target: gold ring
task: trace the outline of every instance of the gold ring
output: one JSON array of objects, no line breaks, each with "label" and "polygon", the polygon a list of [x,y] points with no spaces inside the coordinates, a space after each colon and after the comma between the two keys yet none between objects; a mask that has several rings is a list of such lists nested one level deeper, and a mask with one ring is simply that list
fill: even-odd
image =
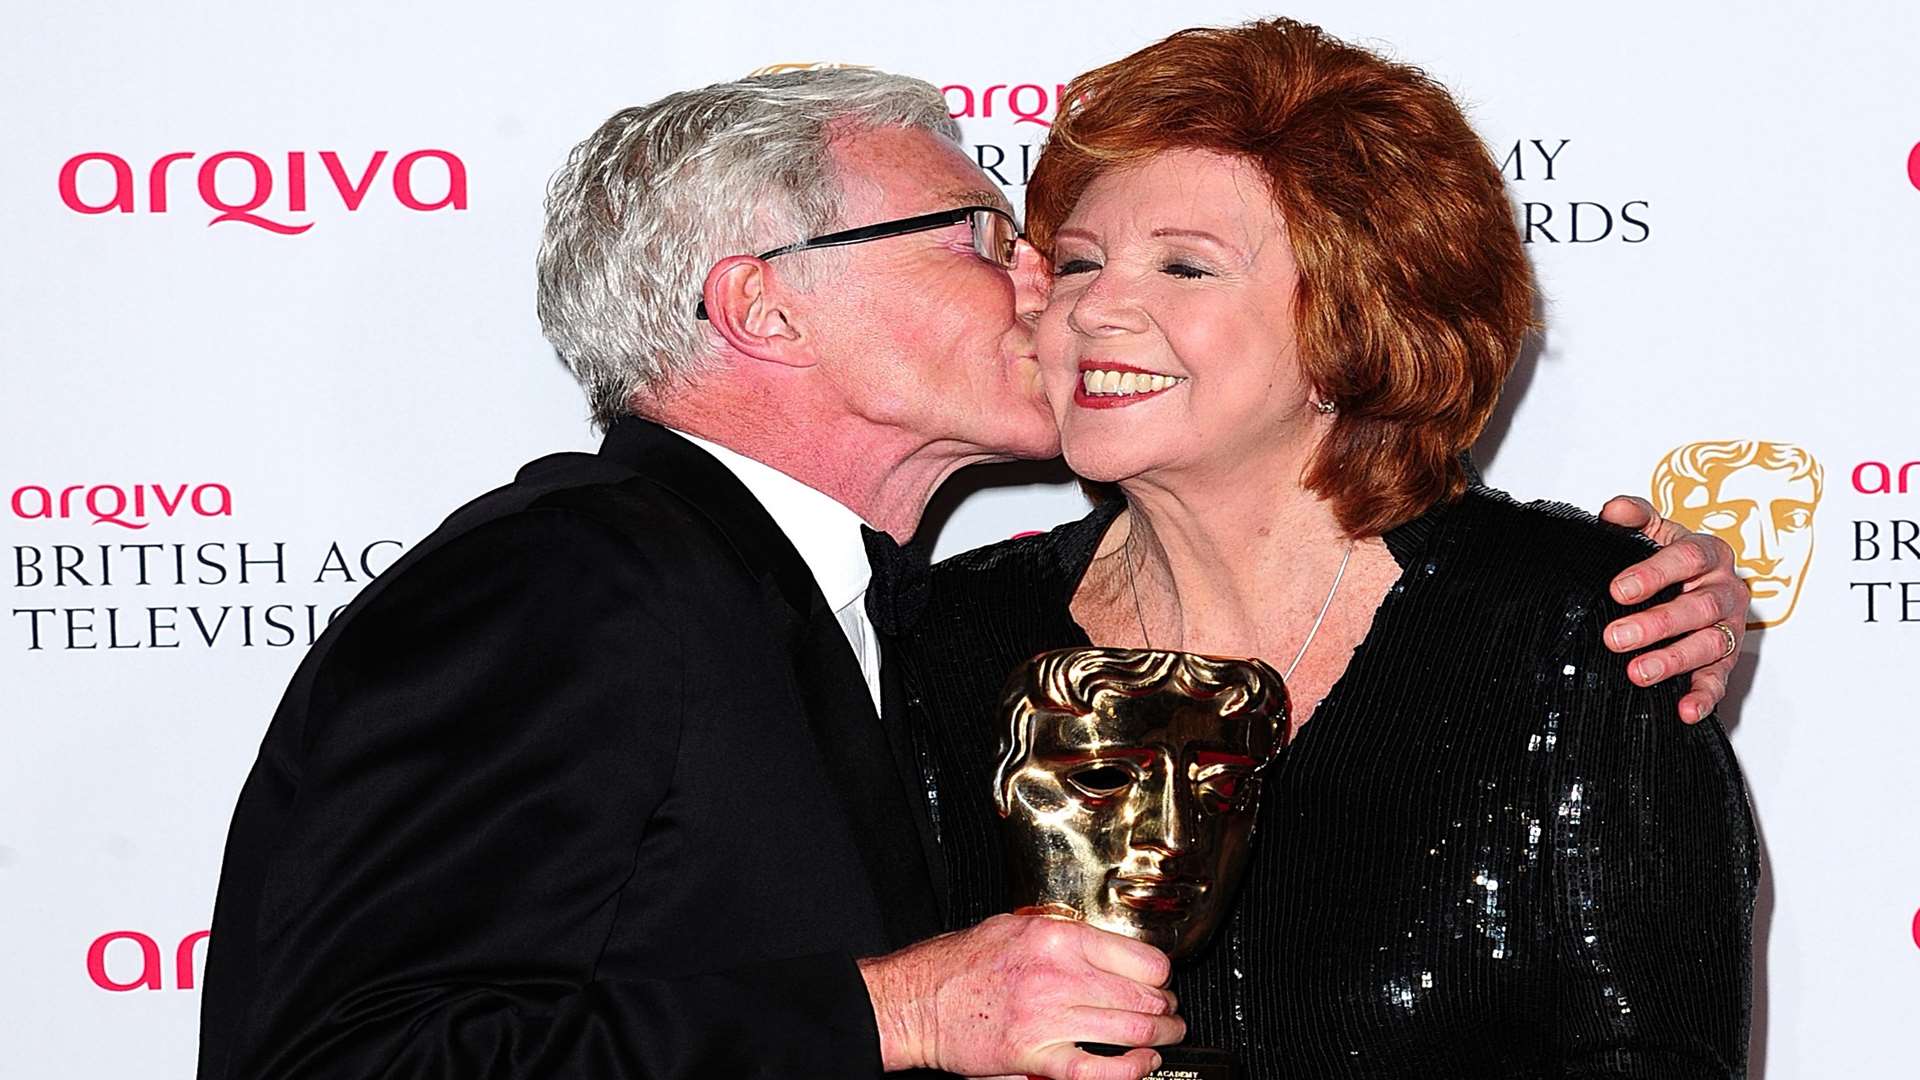
[{"label": "gold ring", "polygon": [[1732,628],[1724,621],[1716,621],[1712,626],[1722,634],[1725,641],[1725,646],[1723,652],[1716,662],[1723,660],[1733,655],[1738,649],[1738,637]]}]

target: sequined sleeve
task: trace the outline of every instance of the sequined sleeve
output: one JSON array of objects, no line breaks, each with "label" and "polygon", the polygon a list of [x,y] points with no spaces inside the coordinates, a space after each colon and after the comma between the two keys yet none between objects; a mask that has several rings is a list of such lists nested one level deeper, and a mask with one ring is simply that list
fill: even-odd
[{"label": "sequined sleeve", "polygon": [[1743,780],[1717,717],[1690,728],[1673,720],[1684,678],[1643,690],[1626,680],[1624,661],[1601,646],[1601,628],[1620,610],[1601,599],[1569,604],[1556,670],[1541,672],[1549,737],[1558,740],[1543,806],[1551,859],[1540,924],[1549,938],[1541,970],[1555,1023],[1551,1043],[1568,1077],[1728,1077],[1744,1075],[1750,983],[1750,930],[1758,876],[1754,827]]}]

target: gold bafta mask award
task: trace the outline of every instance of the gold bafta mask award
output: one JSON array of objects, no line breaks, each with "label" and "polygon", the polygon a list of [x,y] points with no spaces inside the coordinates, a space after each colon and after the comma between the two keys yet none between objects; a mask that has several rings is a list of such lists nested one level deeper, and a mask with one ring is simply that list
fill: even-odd
[{"label": "gold bafta mask award", "polygon": [[[1290,730],[1283,678],[1262,661],[1217,658],[1172,651],[1082,647],[1042,653],[1013,674],[1002,699],[1003,749],[993,783],[1009,860],[1010,889],[1016,910],[1061,914],[1154,945],[1178,961],[1193,955],[1225,917],[1250,849],[1262,776]],[[1152,1076],[1209,1079],[1234,1076],[1234,1062],[1222,1051],[1193,1047],[1162,1048],[1163,1068]]]}]

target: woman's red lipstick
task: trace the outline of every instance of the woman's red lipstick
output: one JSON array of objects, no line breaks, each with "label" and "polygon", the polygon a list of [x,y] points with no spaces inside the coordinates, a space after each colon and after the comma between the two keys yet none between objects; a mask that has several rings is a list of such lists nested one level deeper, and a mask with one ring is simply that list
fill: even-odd
[{"label": "woman's red lipstick", "polygon": [[1077,367],[1082,376],[1077,382],[1074,394],[1074,403],[1080,407],[1096,409],[1106,409],[1123,407],[1156,397],[1186,381],[1175,376],[1176,381],[1160,390],[1138,391],[1128,394],[1099,394],[1087,392],[1084,374],[1089,371],[1104,371],[1131,372],[1144,375],[1165,375],[1118,361],[1082,360]]}]

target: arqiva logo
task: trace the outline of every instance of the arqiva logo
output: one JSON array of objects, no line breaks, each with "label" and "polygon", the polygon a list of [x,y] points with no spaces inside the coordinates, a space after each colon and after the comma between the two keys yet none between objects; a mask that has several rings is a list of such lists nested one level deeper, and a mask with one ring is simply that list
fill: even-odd
[{"label": "arqiva logo", "polygon": [[145,529],[150,522],[142,520],[155,513],[166,518],[189,515],[206,518],[233,516],[231,489],[220,483],[181,484],[170,487],[163,484],[135,484],[126,489],[116,484],[68,485],[55,492],[41,485],[25,485],[15,488],[8,503],[14,517],[21,519],[63,519],[92,516],[92,525],[109,524],[132,530]]},{"label": "arqiva logo", "polygon": [[940,87],[954,119],[1011,117],[1014,123],[1026,123],[1048,128],[1066,92],[1066,85],[1058,83],[1048,86],[1033,83],[995,84],[980,88],[957,84]]},{"label": "arqiva logo", "polygon": [[1920,143],[1916,143],[1910,150],[1907,160],[1907,174],[1910,182],[1916,189],[1920,189]]},{"label": "arqiva logo", "polygon": [[320,176],[310,175],[307,151],[288,151],[281,160],[242,150],[225,150],[200,159],[194,151],[164,153],[144,168],[144,183],[137,181],[134,165],[120,155],[99,150],[75,155],[63,164],[58,177],[59,197],[68,208],[81,214],[167,213],[178,195],[175,182],[193,178],[192,193],[213,215],[207,224],[242,223],[281,235],[297,235],[313,228],[314,222],[289,223],[264,214],[277,191],[284,196],[272,214],[310,214],[309,185],[332,196],[316,195],[315,202],[354,212],[388,189],[397,204],[415,212],[468,209],[467,167],[457,154],[442,149],[418,149],[400,155],[387,169],[389,150],[374,150],[363,162],[348,163],[337,151],[319,151]]},{"label": "arqiva logo", "polygon": [[[1067,89],[1064,83],[1048,85],[1033,83],[1008,84],[1003,83],[979,87],[962,84],[941,85],[940,90],[947,103],[950,116],[955,119],[1011,117],[1013,122],[1048,127]],[[749,72],[748,77],[808,70],[868,69],[870,65],[831,61],[803,61],[768,64]]]},{"label": "arqiva logo", "polygon": [[[116,930],[99,936],[90,944],[87,955],[87,969],[90,980],[100,989],[117,992],[165,989],[165,959],[159,944],[152,936],[138,931]],[[196,987],[196,959],[204,955],[204,949],[197,948],[210,937],[210,930],[201,930],[187,934],[172,950],[174,989],[191,990]],[[139,957],[138,970],[125,960],[109,961],[109,951],[116,955],[127,954],[137,950]],[[118,942],[128,943],[118,949],[111,948]]]}]

